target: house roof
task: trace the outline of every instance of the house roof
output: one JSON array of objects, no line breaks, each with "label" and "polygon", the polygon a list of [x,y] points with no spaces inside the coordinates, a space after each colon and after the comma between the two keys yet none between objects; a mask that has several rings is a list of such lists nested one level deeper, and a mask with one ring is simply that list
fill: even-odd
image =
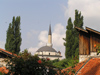
[{"label": "house roof", "polygon": [[88,27],[86,27],[86,30],[89,31],[93,32],[100,35],[100,32],[95,30]]},{"label": "house roof", "polygon": [[[94,57],[96,58],[91,58],[80,63],[79,63],[76,65],[75,66],[73,69],[75,69],[75,73],[76,71],[75,75],[100,75],[100,56],[99,58],[97,57],[98,58]],[[72,68],[70,67],[65,69],[64,69],[60,72],[66,73],[67,70]],[[69,72],[69,75],[71,75],[71,72]],[[66,72],[63,72],[64,71]]]},{"label": "house roof", "polygon": [[74,27],[79,31],[83,31],[82,32],[88,33],[88,31],[78,27]]},{"label": "house roof", "polygon": [[86,30],[78,27],[74,27],[79,31],[81,31],[86,33],[91,32],[95,33],[99,35],[100,35],[100,32],[95,30],[88,27],[86,27]]},{"label": "house roof", "polygon": [[78,75],[100,75],[100,58],[93,58],[89,60],[84,66],[77,74]]},{"label": "house roof", "polygon": [[10,57],[17,56],[17,54],[12,53],[3,49],[0,48],[0,53],[2,53]]},{"label": "house roof", "polygon": [[[75,67],[73,69],[75,69],[75,73],[76,72],[84,65],[86,61],[82,61],[84,62],[81,62],[75,65]],[[62,70],[61,71],[62,74],[65,75],[66,75],[67,71],[70,69],[71,69],[73,68],[69,67],[67,68],[66,68]],[[68,75],[71,75],[71,72],[69,72]],[[59,72],[58,73],[59,75]]]}]

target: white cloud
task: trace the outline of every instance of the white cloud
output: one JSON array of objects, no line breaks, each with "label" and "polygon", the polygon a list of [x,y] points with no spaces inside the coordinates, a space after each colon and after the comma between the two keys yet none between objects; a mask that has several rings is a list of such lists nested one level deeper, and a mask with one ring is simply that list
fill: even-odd
[{"label": "white cloud", "polygon": [[41,31],[38,38],[40,42],[39,41],[38,47],[39,47],[43,46],[47,44],[47,39],[48,41],[47,37],[48,39],[48,31]]},{"label": "white cloud", "polygon": [[0,41],[0,48],[5,49],[5,42]]},{"label": "white cloud", "polygon": [[27,50],[33,54],[41,47],[46,45],[47,41],[48,32],[46,31],[41,31],[37,39],[39,40],[39,42],[36,47],[31,47]]},{"label": "white cloud", "polygon": [[31,31],[27,32],[27,37],[28,39],[33,38],[34,35],[38,34],[38,31],[34,30],[29,30]]},{"label": "white cloud", "polygon": [[54,28],[54,30],[52,34],[53,46],[57,51],[61,51],[63,58],[65,57],[65,53],[64,55],[65,51],[65,48],[63,44],[64,42],[63,38],[65,38],[65,29],[63,25],[59,23],[60,24],[56,24]]},{"label": "white cloud", "polygon": [[[60,24],[56,24],[54,30],[53,34],[52,32],[52,37],[54,46],[62,46],[64,41],[63,39],[65,36],[65,30],[64,26],[59,23]],[[59,40],[59,41],[58,42],[58,40]]]},{"label": "white cloud", "polygon": [[28,49],[29,53],[30,51],[32,55],[33,54],[39,49],[37,47],[33,48],[34,47],[31,47]]},{"label": "white cloud", "polygon": [[100,12],[99,14],[100,10],[100,0],[68,0],[68,6],[66,7],[67,6],[63,6],[65,10],[65,15],[66,19],[67,17],[71,17],[74,21],[75,12],[75,9],[79,9],[77,10],[81,11],[82,14],[84,18],[84,26],[88,26],[88,27],[96,29],[100,31]]},{"label": "white cloud", "polygon": [[[65,36],[65,29],[63,25],[59,23],[60,24],[56,24],[54,28],[54,32],[53,30],[52,34],[53,48],[54,48],[58,51],[61,51],[63,58],[65,57],[65,53],[64,55],[65,51],[63,43],[64,43],[63,37],[64,39]],[[34,54],[37,49],[38,51],[38,48],[39,48],[46,45],[48,41],[48,31],[41,31],[38,38],[39,42],[37,46],[37,47],[32,47],[28,49],[28,50]]]}]

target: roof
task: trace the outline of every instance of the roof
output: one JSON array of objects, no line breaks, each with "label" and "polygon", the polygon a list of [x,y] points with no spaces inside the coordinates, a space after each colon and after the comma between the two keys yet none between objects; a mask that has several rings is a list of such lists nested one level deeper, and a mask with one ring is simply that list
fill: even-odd
[{"label": "roof", "polygon": [[100,58],[93,58],[89,60],[84,66],[77,74],[78,75],[100,75]]},{"label": "roof", "polygon": [[[75,68],[74,66],[73,70],[74,68],[76,73],[83,65],[84,65],[86,61],[82,61],[84,62],[81,62],[75,65]],[[61,73],[63,73],[63,75],[66,75],[66,72],[70,70],[68,69],[71,69],[73,68],[69,67],[67,68],[66,68],[62,70],[61,69]],[[68,75],[71,75],[71,72],[69,72]],[[59,72],[58,71],[58,73],[59,73]]]},{"label": "roof", "polygon": [[88,27],[86,27],[86,30],[89,31],[93,32],[100,35],[100,32],[95,30]]},{"label": "roof", "polygon": [[18,55],[13,53],[12,53],[3,49],[0,48],[0,53],[2,53],[6,55],[11,57],[16,56]]},{"label": "roof", "polygon": [[82,31],[87,33],[89,32],[81,28],[77,27],[75,27],[78,31]]},{"label": "roof", "polygon": [[53,48],[48,46],[44,46],[40,48],[35,52],[45,51],[52,52],[58,52]]},{"label": "roof", "polygon": [[86,27],[86,30],[78,27],[74,27],[79,31],[81,31],[86,33],[91,32],[95,33],[99,35],[100,35],[100,32],[95,30],[88,27]]},{"label": "roof", "polygon": [[[80,63],[79,63],[76,65],[75,66],[73,69],[75,69],[75,73],[76,71],[75,75],[100,75],[100,57],[98,58],[94,57],[96,58],[91,58]],[[69,69],[71,69],[71,67],[69,67],[60,71],[63,72],[64,75],[68,70]],[[71,75],[71,72],[69,72],[69,75]]]}]

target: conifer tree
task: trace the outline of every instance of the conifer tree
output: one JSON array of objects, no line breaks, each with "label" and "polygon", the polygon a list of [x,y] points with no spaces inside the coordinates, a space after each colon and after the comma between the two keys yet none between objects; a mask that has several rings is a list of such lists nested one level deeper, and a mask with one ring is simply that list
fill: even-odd
[{"label": "conifer tree", "polygon": [[66,38],[64,38],[65,42],[64,44],[65,46],[65,57],[67,58],[71,58],[73,54],[72,45],[73,47],[73,40],[74,42],[73,37],[74,39],[73,34],[73,25],[71,19],[72,18],[69,18],[67,23],[68,23],[66,27]]},{"label": "conifer tree", "polygon": [[11,42],[15,39],[13,39],[14,37],[12,27],[11,23],[10,22],[9,27],[7,31],[7,35],[6,42],[5,46],[6,50],[12,52],[12,47],[13,43]]},{"label": "conifer tree", "polygon": [[[65,48],[65,57],[67,58],[71,58],[75,56],[78,56],[79,54],[79,35],[78,31],[74,28],[73,29],[73,24],[71,20],[71,18],[69,18],[68,21],[68,25],[66,27],[66,38],[64,38],[65,42],[64,44]],[[81,16],[81,11],[79,14],[78,10],[75,10],[75,14],[74,27],[76,26],[82,28],[83,28],[83,16]]]},{"label": "conifer tree", "polygon": [[22,39],[21,38],[20,25],[20,16],[18,16],[18,18],[17,16],[15,20],[15,16],[14,18],[13,16],[12,23],[9,24],[9,27],[7,31],[7,36],[6,40],[5,49],[8,51],[13,52],[17,54],[19,53],[20,49],[21,41]]},{"label": "conifer tree", "polygon": [[[79,33],[74,27],[74,43],[72,49],[75,50],[74,56],[78,56],[79,54]],[[75,15],[74,26],[78,27],[83,29],[83,16],[81,15],[81,11],[79,14],[78,10],[75,10]]]}]

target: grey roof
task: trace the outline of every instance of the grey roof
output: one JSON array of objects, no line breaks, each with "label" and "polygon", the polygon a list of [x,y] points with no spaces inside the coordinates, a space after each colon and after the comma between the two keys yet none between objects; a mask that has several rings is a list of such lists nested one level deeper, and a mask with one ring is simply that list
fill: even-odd
[{"label": "grey roof", "polygon": [[49,35],[53,34],[51,32],[51,23],[49,26],[49,31],[48,35]]},{"label": "grey roof", "polygon": [[48,46],[44,46],[42,47],[37,50],[37,52],[43,51],[54,52],[58,52],[53,48]]}]

